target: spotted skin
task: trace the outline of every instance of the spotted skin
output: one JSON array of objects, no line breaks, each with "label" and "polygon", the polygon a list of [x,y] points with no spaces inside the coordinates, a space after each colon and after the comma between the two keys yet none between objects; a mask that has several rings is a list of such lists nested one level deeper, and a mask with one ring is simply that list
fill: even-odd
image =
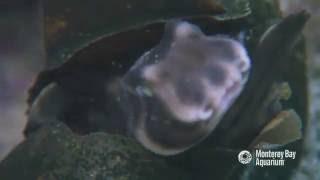
[{"label": "spotted skin", "polygon": [[[220,35],[212,36],[207,36],[196,26],[187,22],[181,21],[172,21],[167,24],[163,38],[158,45],[143,55],[137,62],[129,72],[127,76],[137,75],[143,84],[137,83],[152,92],[149,94],[155,103],[148,103],[149,108],[160,109],[165,112],[156,114],[158,118],[151,120],[150,116],[144,116],[135,122],[132,131],[134,135],[145,147],[158,154],[169,155],[184,151],[204,138],[216,127],[223,115],[239,95],[245,84],[250,67],[250,60],[244,47],[240,42],[229,37]],[[192,128],[183,126],[189,124]],[[184,125],[176,125],[180,123]]]}]

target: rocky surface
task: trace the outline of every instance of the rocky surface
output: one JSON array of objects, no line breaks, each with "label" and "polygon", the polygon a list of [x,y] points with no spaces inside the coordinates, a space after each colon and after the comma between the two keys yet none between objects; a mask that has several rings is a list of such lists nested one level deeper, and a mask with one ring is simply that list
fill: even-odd
[{"label": "rocky surface", "polygon": [[88,180],[92,179],[137,180],[162,180],[160,179],[184,180],[189,179],[175,168],[168,168],[165,161],[155,156],[147,151],[133,140],[119,136],[110,135],[103,133],[94,133],[87,136],[78,136],[73,134],[67,127],[60,123],[52,123],[43,128],[31,136],[25,141],[16,147],[0,165],[0,175],[1,179],[44,179],[48,180],[63,179],[84,179]]}]

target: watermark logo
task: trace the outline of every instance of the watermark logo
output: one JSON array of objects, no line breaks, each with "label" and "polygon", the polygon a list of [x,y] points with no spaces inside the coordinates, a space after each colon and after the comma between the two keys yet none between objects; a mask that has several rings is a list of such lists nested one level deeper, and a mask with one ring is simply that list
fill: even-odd
[{"label": "watermark logo", "polygon": [[251,162],[252,158],[252,156],[250,152],[246,150],[241,151],[238,155],[238,161],[243,164],[249,164]]},{"label": "watermark logo", "polygon": [[285,164],[286,160],[291,159],[295,159],[296,157],[296,153],[295,151],[285,150],[279,151],[281,150],[268,150],[256,149],[256,150],[250,153],[250,152],[246,150],[242,151],[238,154],[238,159],[241,164],[248,164],[252,161],[254,160],[255,164],[255,166],[261,167],[272,166],[285,166]]}]

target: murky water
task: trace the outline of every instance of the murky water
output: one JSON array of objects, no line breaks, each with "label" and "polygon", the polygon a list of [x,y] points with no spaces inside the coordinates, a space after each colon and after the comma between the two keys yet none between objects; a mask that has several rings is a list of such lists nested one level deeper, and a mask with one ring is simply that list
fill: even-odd
[{"label": "murky water", "polygon": [[[22,133],[26,120],[24,113],[26,109],[26,92],[32,80],[42,66],[41,58],[42,52],[40,38],[41,33],[34,33],[39,30],[38,24],[33,21],[35,7],[11,5],[7,7],[0,6],[0,10],[5,9],[7,11],[0,11],[0,26],[5,28],[0,28],[0,160],[17,144],[23,139]],[[308,42],[309,57],[311,70],[310,75],[310,83],[312,128],[309,135],[309,145],[307,145],[307,156],[295,178],[301,180],[313,178],[314,179],[320,179],[320,171],[318,167],[320,167],[319,155],[320,149],[320,127],[319,123],[320,111],[320,44],[318,40],[320,36],[320,9],[319,11],[320,3],[316,0],[310,1],[296,0],[286,1],[282,0],[281,4],[284,10],[284,14],[288,14],[293,11],[302,7],[310,10],[314,15],[310,21],[305,31]],[[319,143],[314,143],[316,141]]]},{"label": "murky water", "polygon": [[39,57],[43,56],[39,38],[41,34],[40,32],[39,25],[34,17],[37,17],[37,13],[36,8],[29,4],[5,3],[1,3],[0,8],[0,91],[0,160],[17,144],[23,139],[22,131],[26,121],[25,113],[26,107],[27,90],[37,72],[41,69],[42,65]]},{"label": "murky water", "polygon": [[310,124],[309,133],[307,137],[306,146],[306,155],[302,163],[293,180],[316,180],[320,179],[320,155],[320,124],[319,120],[320,116],[320,45],[319,41],[320,35],[320,2],[316,0],[310,0],[306,1],[300,0],[287,0],[285,1],[280,1],[281,7],[283,8],[284,14],[288,14],[302,8],[306,9],[313,14],[309,21],[305,30],[305,35],[307,40],[308,56],[310,70],[309,74],[310,82],[309,86],[310,90],[310,114],[311,120]]}]

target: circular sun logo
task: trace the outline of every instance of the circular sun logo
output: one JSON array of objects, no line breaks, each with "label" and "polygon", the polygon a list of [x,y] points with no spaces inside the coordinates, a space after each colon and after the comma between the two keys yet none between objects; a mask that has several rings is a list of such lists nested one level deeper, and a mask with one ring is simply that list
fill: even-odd
[{"label": "circular sun logo", "polygon": [[251,162],[252,158],[252,156],[250,152],[246,150],[241,151],[238,155],[238,161],[243,164],[249,164]]}]

